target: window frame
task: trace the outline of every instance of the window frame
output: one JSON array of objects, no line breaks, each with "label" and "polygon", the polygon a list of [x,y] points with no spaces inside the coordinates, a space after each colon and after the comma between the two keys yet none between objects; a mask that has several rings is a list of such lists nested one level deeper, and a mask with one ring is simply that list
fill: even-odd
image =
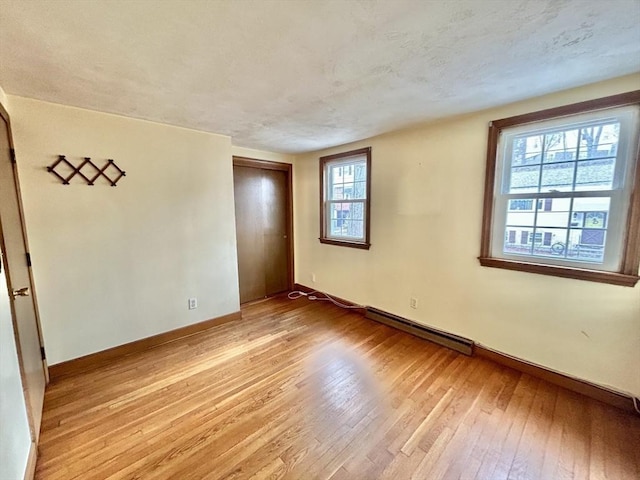
[{"label": "window frame", "polygon": [[618,271],[595,270],[589,269],[587,263],[585,268],[565,265],[554,265],[532,261],[507,259],[491,255],[494,218],[494,188],[501,179],[496,179],[499,140],[503,130],[575,115],[589,113],[612,108],[628,106],[640,106],[640,89],[630,92],[515,116],[489,122],[489,126],[481,240],[479,263],[483,266],[513,270],[633,287],[640,278],[638,272],[640,261],[640,141],[636,147],[636,151],[630,154],[629,161],[636,164],[632,167],[633,175],[627,180],[631,182],[626,224],[623,236],[620,267]]},{"label": "window frame", "polygon": [[[370,242],[371,194],[371,146],[350,151],[321,157],[319,163],[320,185],[320,235],[319,239],[320,243],[368,250],[371,246]],[[327,230],[327,208],[328,204],[327,193],[327,180],[325,174],[328,166],[332,164],[347,160],[351,157],[359,157],[364,155],[366,159],[366,183],[365,187],[366,197],[364,201],[365,210],[363,227],[364,235],[364,241],[353,241],[345,239],[339,239],[329,236]]]}]

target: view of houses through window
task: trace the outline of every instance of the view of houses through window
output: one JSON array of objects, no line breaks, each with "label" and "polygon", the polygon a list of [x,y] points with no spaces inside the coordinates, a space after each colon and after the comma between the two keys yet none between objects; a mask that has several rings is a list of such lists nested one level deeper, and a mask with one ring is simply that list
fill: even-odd
[{"label": "view of houses through window", "polygon": [[[579,261],[602,262],[605,243],[606,225],[609,206],[609,199],[597,198],[578,198],[573,200],[565,198],[541,199],[536,203],[533,199],[521,200],[511,200],[507,216],[504,249],[505,253],[541,256],[562,257]],[[523,204],[529,205],[529,208],[522,208]]]},{"label": "view of houses through window", "polygon": [[366,191],[366,160],[357,160],[353,162],[333,164],[328,166],[330,214],[329,220],[330,224],[329,237],[344,237],[352,239],[364,239],[364,223]]},{"label": "view of houses through window", "polygon": [[[503,189],[509,197],[506,216],[503,252],[507,254],[562,258],[574,261],[603,263],[607,233],[607,224],[611,200],[609,192],[614,186],[614,181],[620,126],[620,122],[602,121],[583,126],[527,135],[514,136],[507,147],[511,152],[510,168],[504,171]],[[523,194],[537,194],[530,199]],[[568,195],[562,192],[574,192]]]}]

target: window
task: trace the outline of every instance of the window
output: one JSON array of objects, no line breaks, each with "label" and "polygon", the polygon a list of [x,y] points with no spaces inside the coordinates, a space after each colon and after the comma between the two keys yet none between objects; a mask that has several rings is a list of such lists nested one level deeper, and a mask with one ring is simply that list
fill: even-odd
[{"label": "window", "polygon": [[640,177],[638,138],[640,127],[640,90],[624,94],[495,121],[490,124],[480,264],[495,267],[631,286],[637,282],[640,257]]},{"label": "window", "polygon": [[371,151],[370,147],[320,158],[321,210],[320,242],[324,243],[366,249],[370,248],[369,237],[370,196]]}]

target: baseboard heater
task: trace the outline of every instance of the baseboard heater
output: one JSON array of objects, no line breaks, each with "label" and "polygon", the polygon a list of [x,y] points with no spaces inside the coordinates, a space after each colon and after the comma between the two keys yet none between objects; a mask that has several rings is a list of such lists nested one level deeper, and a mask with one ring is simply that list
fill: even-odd
[{"label": "baseboard heater", "polygon": [[401,330],[419,337],[449,348],[469,356],[473,354],[473,341],[468,339],[439,330],[434,328],[421,325],[412,321],[384,311],[371,307],[367,307],[365,317]]}]

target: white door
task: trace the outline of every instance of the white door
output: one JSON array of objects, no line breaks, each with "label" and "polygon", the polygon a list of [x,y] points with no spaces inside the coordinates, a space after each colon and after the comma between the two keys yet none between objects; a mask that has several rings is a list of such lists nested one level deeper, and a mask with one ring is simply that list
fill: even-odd
[{"label": "white door", "polygon": [[21,365],[21,370],[33,442],[37,443],[41,421],[45,387],[48,379],[46,363],[42,346],[41,335],[27,247],[28,245],[25,232],[17,173],[12,155],[8,117],[4,111],[0,109],[0,240],[2,244],[3,259],[2,266],[5,270],[11,304],[18,355]]}]

